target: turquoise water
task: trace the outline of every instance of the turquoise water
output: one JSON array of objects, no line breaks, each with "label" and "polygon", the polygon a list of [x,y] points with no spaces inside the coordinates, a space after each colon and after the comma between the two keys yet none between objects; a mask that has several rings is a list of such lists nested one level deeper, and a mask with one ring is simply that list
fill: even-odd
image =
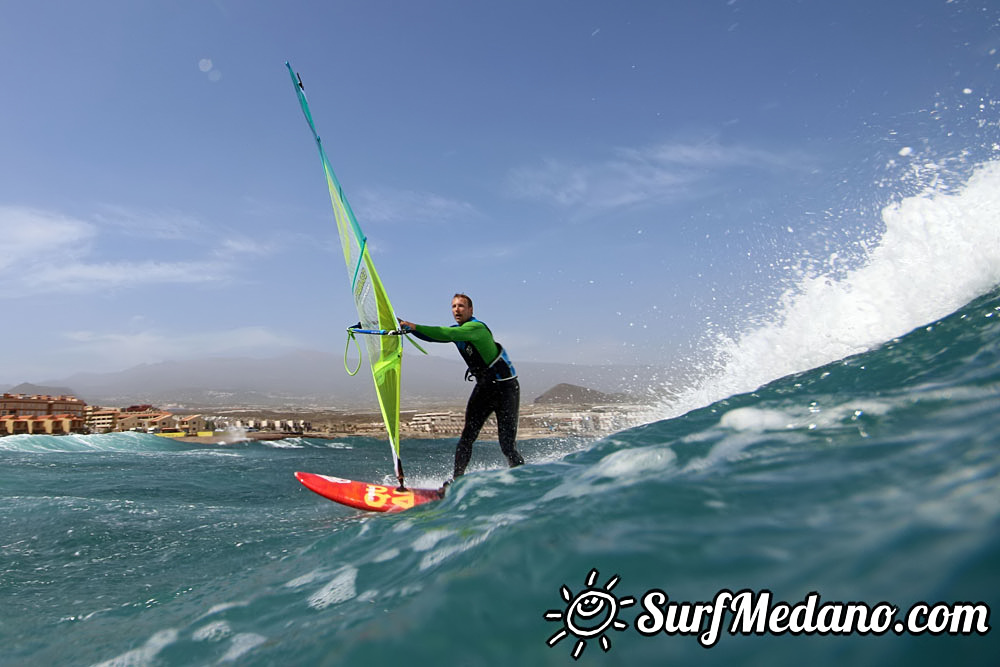
[{"label": "turquoise water", "polygon": [[[596,588],[618,575],[615,596],[639,598],[657,588],[677,602],[711,601],[720,589],[768,591],[792,605],[816,591],[823,601],[890,603],[904,611],[918,601],[1000,603],[1000,291],[994,290],[946,317],[865,352],[596,441],[542,440],[522,444],[530,465],[504,470],[496,443],[477,444],[473,472],[455,483],[445,500],[396,515],[365,514],[329,503],[298,485],[291,473],[302,469],[364,479],[391,468],[384,444],[361,439],[194,446],[136,433],[74,437],[16,436],[0,440],[0,664],[364,664],[386,660],[420,664],[815,664],[986,664],[1000,654],[997,631],[969,636],[860,636],[722,635],[713,648],[702,648],[696,636],[641,635],[634,627],[641,603],[617,609],[625,629],[607,629],[608,651],[592,635],[574,663],[575,634],[549,646],[546,641],[566,624],[543,615],[568,610],[560,588],[579,594],[594,568]],[[448,473],[453,442],[406,441],[408,471],[414,484],[436,484]]]},{"label": "turquoise water", "polygon": [[[478,443],[469,474],[454,483],[445,499],[398,515],[369,515],[328,502],[298,485],[292,473],[303,470],[377,482],[392,469],[385,443],[366,439],[303,440],[200,446],[134,433],[75,437],[17,436],[0,438],[0,665],[271,665],[407,663],[460,665],[565,664],[887,665],[992,664],[1000,644],[986,614],[1000,599],[1000,161],[963,169],[961,184],[947,179],[884,208],[878,238],[860,241],[849,264],[831,247],[828,258],[794,276],[772,311],[735,333],[706,338],[687,386],[647,392],[662,397],[637,426],[598,440],[551,439],[521,442],[527,466],[506,470],[495,442]],[[821,634],[782,625],[734,627],[735,605],[668,635],[655,621],[668,600],[691,617],[694,603],[727,602],[724,591],[771,598],[771,606],[802,617],[811,600],[828,627],[837,602],[865,608],[880,630]],[[895,624],[919,603],[963,605],[977,623],[967,635],[897,632]],[[436,487],[450,473],[454,440],[415,440],[402,443],[409,483]],[[697,636],[720,617],[723,622],[714,641]]]}]

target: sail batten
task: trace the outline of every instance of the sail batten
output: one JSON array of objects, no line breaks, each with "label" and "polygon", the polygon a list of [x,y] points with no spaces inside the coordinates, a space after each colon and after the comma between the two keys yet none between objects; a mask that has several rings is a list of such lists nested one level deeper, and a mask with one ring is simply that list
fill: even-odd
[{"label": "sail batten", "polygon": [[[329,161],[318,133],[307,101],[301,79],[286,62],[304,115],[313,134],[321,159],[326,177],[335,219],[340,237],[350,286],[359,317],[359,329],[397,333],[398,323],[390,301],[369,253],[367,238],[363,233]],[[381,412],[391,446],[395,474],[402,487],[403,473],[400,456],[399,409],[402,345],[400,335],[363,335]]]}]

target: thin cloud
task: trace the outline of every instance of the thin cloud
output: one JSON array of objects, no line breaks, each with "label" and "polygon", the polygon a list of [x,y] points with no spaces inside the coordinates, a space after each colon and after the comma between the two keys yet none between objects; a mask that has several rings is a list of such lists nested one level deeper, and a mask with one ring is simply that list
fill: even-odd
[{"label": "thin cloud", "polygon": [[275,252],[275,244],[273,243],[245,237],[241,236],[233,236],[219,241],[214,253],[217,257],[224,258],[232,258],[249,256],[258,257],[270,255]]},{"label": "thin cloud", "polygon": [[807,159],[803,154],[773,152],[745,146],[724,146],[714,141],[697,143],[655,145],[650,147],[618,149],[606,159],[592,163],[573,163],[550,159],[537,166],[526,166],[512,170],[506,183],[512,196],[545,202],[557,207],[570,209],[577,215],[595,214],[626,207],[667,203],[704,197],[716,192],[720,178],[734,170],[803,170],[809,168]]},{"label": "thin cloud", "polygon": [[226,259],[242,256],[258,257],[273,254],[281,244],[278,236],[268,239],[252,238],[237,232],[213,229],[196,217],[176,211],[161,211],[139,210],[116,205],[104,205],[101,211],[93,217],[103,227],[112,227],[118,232],[137,238],[198,243],[198,247],[210,247],[213,256]]},{"label": "thin cloud", "polygon": [[[157,284],[191,284],[229,280],[236,265],[221,259],[162,261],[147,259],[110,259],[98,256],[101,246],[98,242],[102,225],[53,212],[24,207],[0,206],[0,238],[4,239],[0,256],[0,293],[5,298],[27,298],[44,294],[61,293],[83,294],[115,289],[131,289]],[[175,222],[168,224],[163,217],[155,235],[161,238],[181,238],[196,227],[186,222],[176,222],[191,219],[182,217],[169,218]],[[221,246],[231,254],[255,252],[259,254],[262,250],[235,241]],[[121,214],[114,225],[120,229],[130,228],[135,218]]]},{"label": "thin cloud", "polygon": [[762,169],[802,169],[809,162],[804,154],[797,152],[774,152],[746,146],[724,146],[714,141],[693,144],[664,144],[642,149],[624,149],[618,152],[628,160],[642,163],[718,169],[727,169],[736,167]]},{"label": "thin cloud", "polygon": [[164,240],[194,240],[200,238],[205,232],[205,225],[195,217],[174,211],[159,211],[139,210],[117,205],[104,204],[94,216],[94,220],[103,227],[112,227],[117,231],[133,237],[154,238]]},{"label": "thin cloud", "polygon": [[433,193],[408,190],[376,189],[368,189],[360,192],[356,198],[352,200],[356,212],[363,225],[368,222],[381,223],[410,222],[445,222],[482,217],[475,207],[469,203],[444,197]]},{"label": "thin cloud", "polygon": [[116,367],[173,360],[180,360],[210,356],[231,356],[263,354],[273,354],[275,349],[292,349],[301,347],[301,341],[275,332],[263,327],[241,327],[231,329],[183,334],[173,333],[167,334],[154,330],[127,332],[98,332],[86,330],[67,332],[63,337],[75,347],[75,352],[84,354],[92,361],[104,361]]},{"label": "thin cloud", "polygon": [[99,291],[126,287],[131,288],[159,284],[190,284],[222,281],[227,279],[230,268],[228,264],[221,262],[160,262],[149,260],[140,262],[77,263],[42,268],[32,276],[34,288],[44,292],[58,291],[75,293]]},{"label": "thin cloud", "polygon": [[0,251],[0,282],[9,274],[16,274],[39,265],[73,260],[86,252],[97,233],[95,227],[89,223],[50,212],[30,208],[10,206],[0,206],[0,237],[2,244]]}]

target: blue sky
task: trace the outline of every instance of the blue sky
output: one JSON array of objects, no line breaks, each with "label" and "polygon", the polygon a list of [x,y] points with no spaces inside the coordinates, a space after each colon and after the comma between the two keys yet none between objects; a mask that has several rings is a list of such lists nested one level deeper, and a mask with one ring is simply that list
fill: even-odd
[{"label": "blue sky", "polygon": [[766,313],[796,264],[852,245],[878,227],[878,209],[904,189],[900,150],[944,154],[976,149],[996,127],[970,121],[987,113],[1000,66],[1000,8],[990,2],[955,0],[720,1],[300,2],[95,0],[91,2],[5,2],[0,23],[0,235],[0,382],[43,381],[82,371],[114,371],[142,363],[223,355],[269,357],[300,348],[340,352],[353,313],[320,163],[284,67],[286,59],[300,73],[329,156],[363,227],[398,314],[417,323],[448,324],[450,295],[461,290],[475,297],[476,311],[517,359],[587,363],[665,363],[696,350],[707,330],[736,330]]}]

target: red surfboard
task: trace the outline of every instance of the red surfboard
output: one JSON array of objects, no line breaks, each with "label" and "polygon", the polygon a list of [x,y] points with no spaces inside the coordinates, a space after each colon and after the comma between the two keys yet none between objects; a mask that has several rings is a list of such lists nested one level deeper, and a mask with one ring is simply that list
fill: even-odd
[{"label": "red surfboard", "polygon": [[395,512],[405,510],[424,503],[442,499],[443,495],[440,491],[432,489],[406,489],[401,491],[394,487],[305,472],[296,472],[295,477],[310,490],[328,499],[344,505],[363,510],[382,512]]}]

